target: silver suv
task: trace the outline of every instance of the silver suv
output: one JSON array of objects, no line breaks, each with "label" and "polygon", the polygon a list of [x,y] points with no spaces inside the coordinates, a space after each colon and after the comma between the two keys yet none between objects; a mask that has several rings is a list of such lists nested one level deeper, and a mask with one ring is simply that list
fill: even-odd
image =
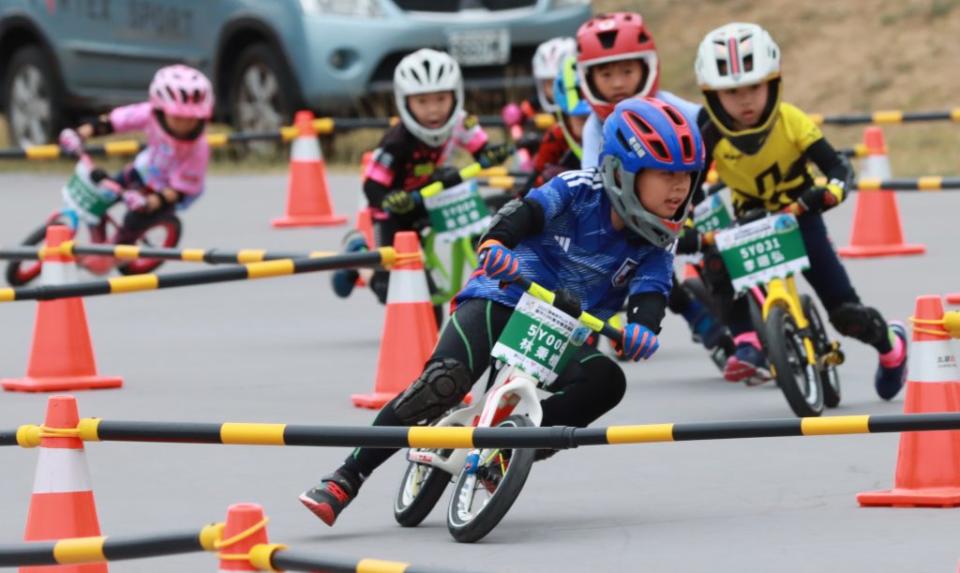
[{"label": "silver suv", "polygon": [[536,45],[552,37],[571,34],[591,14],[588,0],[199,0],[0,0],[0,104],[7,118],[12,142],[25,145],[48,141],[60,127],[81,115],[144,99],[150,78],[157,67],[177,61],[194,65],[210,75],[218,94],[218,116],[244,130],[270,130],[289,120],[293,110],[304,107],[326,114],[370,113],[372,97],[390,89],[393,67],[405,54],[425,46],[450,50],[464,66],[468,89],[500,88],[518,83],[529,86],[529,63]]}]

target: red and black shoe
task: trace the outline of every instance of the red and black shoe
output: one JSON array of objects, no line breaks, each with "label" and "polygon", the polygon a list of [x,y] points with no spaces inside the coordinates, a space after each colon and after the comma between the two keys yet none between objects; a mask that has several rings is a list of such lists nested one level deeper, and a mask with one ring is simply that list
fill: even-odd
[{"label": "red and black shoe", "polygon": [[327,525],[333,526],[337,518],[342,511],[357,495],[359,485],[342,471],[339,470],[323,478],[320,484],[308,490],[299,496],[300,501]]}]

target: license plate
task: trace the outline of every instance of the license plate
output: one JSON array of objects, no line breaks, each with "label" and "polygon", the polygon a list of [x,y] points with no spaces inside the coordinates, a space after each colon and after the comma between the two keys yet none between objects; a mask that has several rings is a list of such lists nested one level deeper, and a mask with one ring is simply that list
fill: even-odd
[{"label": "license plate", "polygon": [[448,33],[448,40],[451,55],[463,66],[501,65],[508,63],[510,54],[510,38],[508,29],[494,29],[492,30],[476,30],[453,32]]}]

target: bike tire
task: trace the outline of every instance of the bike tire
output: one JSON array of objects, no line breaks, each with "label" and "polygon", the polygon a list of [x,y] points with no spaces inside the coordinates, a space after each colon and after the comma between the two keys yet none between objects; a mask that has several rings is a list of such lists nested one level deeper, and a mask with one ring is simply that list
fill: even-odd
[{"label": "bike tire", "polygon": [[[818,362],[826,353],[830,352],[831,343],[825,325],[815,304],[809,295],[801,295],[801,302],[803,310],[810,324],[810,328],[818,358]],[[824,405],[828,408],[834,408],[838,406],[842,398],[840,378],[837,365],[825,364],[819,370],[824,398]]]},{"label": "bike tire", "polygon": [[[40,261],[32,260],[11,260],[6,266],[5,277],[8,284],[13,287],[19,287],[26,286],[40,275],[41,269],[41,265]],[[43,225],[33,230],[20,244],[24,246],[35,246],[41,244],[44,240],[48,226],[58,223],[54,221]]]},{"label": "bike tire", "polygon": [[822,415],[824,407],[824,398],[818,370],[815,364],[809,365],[797,324],[785,307],[777,305],[771,308],[766,322],[767,354],[775,373],[776,380],[793,412],[799,417],[813,417]]},{"label": "bike tire", "polygon": [[[172,213],[159,218],[141,231],[137,237],[136,243],[143,246],[152,247],[174,248],[178,245],[182,234],[182,224],[179,218]],[[165,261],[161,259],[140,258],[117,265],[118,272],[123,275],[137,275],[151,273],[161,266]],[[147,233],[159,227],[166,227],[167,233],[162,245],[153,245],[145,240]]]},{"label": "bike tire", "polygon": [[[448,508],[447,517],[448,530],[455,540],[462,543],[470,543],[480,540],[496,527],[506,514],[517,498],[524,485],[534,461],[535,449],[511,449],[510,461],[495,490],[485,504],[470,519],[464,519],[458,511],[460,505],[461,491],[466,485],[468,474],[465,468],[458,475]],[[527,416],[511,415],[500,423],[497,427],[526,427],[535,425]]]},{"label": "bike tire", "polygon": [[[409,462],[400,484],[394,504],[394,516],[397,523],[404,527],[414,527],[420,524],[429,514],[438,502],[452,478],[449,473],[439,468],[413,462]],[[424,469],[429,472],[419,485],[419,490],[408,503],[403,500],[413,472]],[[444,457],[449,456],[452,450],[444,450],[438,453]]]}]

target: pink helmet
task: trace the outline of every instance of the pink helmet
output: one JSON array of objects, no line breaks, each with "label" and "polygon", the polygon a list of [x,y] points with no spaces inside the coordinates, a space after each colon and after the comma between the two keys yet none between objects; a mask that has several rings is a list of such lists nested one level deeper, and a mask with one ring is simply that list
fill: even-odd
[{"label": "pink helmet", "polygon": [[178,64],[165,67],[157,71],[149,87],[150,102],[154,109],[161,111],[166,115],[204,119],[209,119],[212,115],[214,100],[212,85],[206,76],[202,72],[185,65]]}]

